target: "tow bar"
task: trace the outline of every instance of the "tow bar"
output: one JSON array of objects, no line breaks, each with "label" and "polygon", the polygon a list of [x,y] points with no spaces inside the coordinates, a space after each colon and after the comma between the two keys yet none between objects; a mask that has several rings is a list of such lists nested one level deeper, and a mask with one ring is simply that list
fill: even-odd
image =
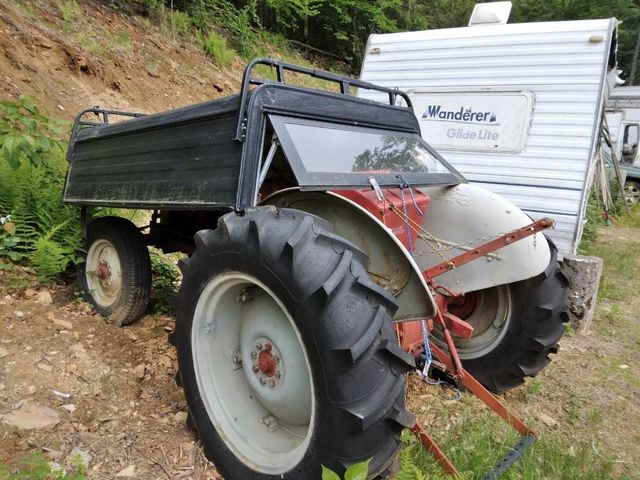
[{"label": "tow bar", "polygon": [[[484,475],[483,480],[491,480],[496,479],[521,458],[524,453],[537,439],[537,433],[526,425],[519,417],[514,414],[495,396],[485,388],[468,372],[463,368],[450,332],[448,324],[464,332],[472,332],[472,326],[457,318],[446,318],[437,304],[435,320],[441,327],[449,354],[429,340],[432,355],[443,365],[446,370],[456,381],[479,399],[505,421],[521,434],[520,438],[507,454],[496,463],[491,471]],[[437,276],[534,234],[554,226],[554,220],[545,217],[535,222],[500,236],[477,247],[422,271],[428,285],[435,287],[433,278]],[[420,423],[417,419],[411,431],[422,444],[436,459],[445,472],[456,477],[460,477],[458,470]]]}]

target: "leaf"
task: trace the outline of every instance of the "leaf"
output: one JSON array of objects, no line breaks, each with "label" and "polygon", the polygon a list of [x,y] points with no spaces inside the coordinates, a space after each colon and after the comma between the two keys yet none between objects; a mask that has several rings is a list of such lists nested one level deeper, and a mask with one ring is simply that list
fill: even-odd
[{"label": "leaf", "polygon": [[340,477],[334,472],[323,465],[322,466],[322,480],[340,480]]},{"label": "leaf", "polygon": [[7,236],[2,239],[4,247],[10,248],[15,247],[20,242],[20,238],[15,236]]},{"label": "leaf", "polygon": [[3,143],[2,149],[3,155],[11,167],[16,171],[20,166],[20,157],[22,146],[22,141],[21,137],[9,135],[4,138]]},{"label": "leaf", "polygon": [[368,474],[370,458],[369,460],[351,465],[345,472],[345,480],[366,480]]},{"label": "leaf", "polygon": [[14,235],[16,231],[16,227],[15,223],[11,222],[5,222],[3,226],[4,230],[10,235]]}]

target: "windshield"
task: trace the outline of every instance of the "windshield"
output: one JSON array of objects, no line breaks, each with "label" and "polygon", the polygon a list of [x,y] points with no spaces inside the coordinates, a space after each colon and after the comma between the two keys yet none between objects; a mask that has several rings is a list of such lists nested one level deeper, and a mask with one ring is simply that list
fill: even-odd
[{"label": "windshield", "polygon": [[367,177],[374,176],[382,184],[397,183],[397,174],[414,184],[457,183],[465,180],[428,146],[418,134],[386,130],[277,116],[272,115],[271,119],[286,154],[301,184],[332,185],[368,185]]},{"label": "windshield", "polygon": [[401,173],[416,172],[449,173],[448,169],[425,148],[419,138],[400,133],[351,130],[285,122],[285,127],[296,145],[305,169],[309,172],[365,172],[376,173],[387,172]]}]

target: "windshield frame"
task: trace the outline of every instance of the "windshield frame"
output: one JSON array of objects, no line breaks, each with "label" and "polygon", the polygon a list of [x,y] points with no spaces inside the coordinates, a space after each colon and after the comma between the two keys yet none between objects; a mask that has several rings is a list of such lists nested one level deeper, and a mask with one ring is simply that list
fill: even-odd
[{"label": "windshield frame", "polygon": [[[320,120],[269,113],[268,116],[300,187],[306,190],[323,190],[335,188],[371,188],[369,178],[373,176],[381,187],[397,187],[400,181],[397,175],[401,175],[403,180],[412,186],[453,185],[466,182],[465,178],[416,133],[399,130],[375,128],[343,123],[329,120]],[[391,135],[409,138],[417,142],[450,172],[444,173],[416,172],[329,172],[312,172],[307,170],[301,157],[301,153],[286,126],[287,123],[306,126],[334,129],[344,131],[371,133],[378,135]]]}]

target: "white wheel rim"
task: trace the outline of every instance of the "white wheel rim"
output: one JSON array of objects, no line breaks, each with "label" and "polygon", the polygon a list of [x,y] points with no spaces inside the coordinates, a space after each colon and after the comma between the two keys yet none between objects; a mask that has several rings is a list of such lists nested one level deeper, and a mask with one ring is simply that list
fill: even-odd
[{"label": "white wheel rim", "polygon": [[85,273],[86,283],[89,289],[89,292],[96,303],[103,307],[108,307],[115,303],[118,298],[122,284],[122,266],[116,249],[112,243],[105,239],[98,239],[92,243],[87,254]]},{"label": "white wheel rim", "polygon": [[300,462],[307,450],[312,436],[315,413],[315,402],[309,360],[298,329],[283,304],[270,289],[254,277],[239,272],[228,272],[212,278],[204,288],[197,302],[192,323],[191,340],[194,369],[199,393],[211,421],[229,449],[249,468],[267,474],[279,474],[289,471]]},{"label": "white wheel rim", "polygon": [[625,186],[624,190],[627,203],[632,204],[640,203],[640,185],[633,182],[628,182]]}]

